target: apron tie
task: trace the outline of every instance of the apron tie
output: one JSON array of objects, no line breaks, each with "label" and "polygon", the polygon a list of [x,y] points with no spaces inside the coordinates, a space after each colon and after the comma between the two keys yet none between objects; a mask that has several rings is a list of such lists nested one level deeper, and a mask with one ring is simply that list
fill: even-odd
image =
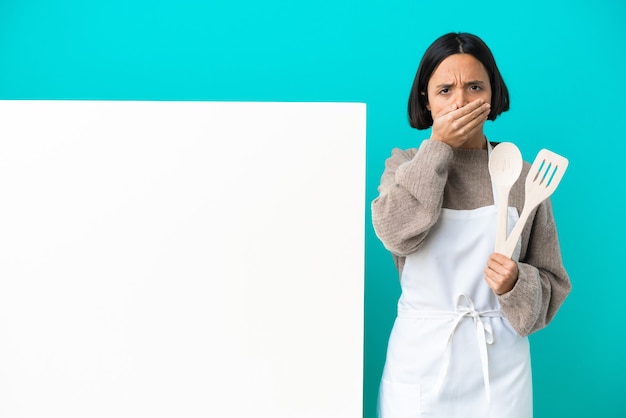
[{"label": "apron tie", "polygon": [[462,294],[457,297],[456,313],[452,313],[454,317],[453,325],[446,343],[443,366],[437,382],[435,386],[435,393],[438,394],[442,389],[450,364],[452,352],[452,343],[455,332],[460,322],[467,317],[471,317],[474,321],[478,345],[481,361],[487,401],[490,402],[490,392],[488,360],[487,344],[492,344],[494,340],[492,327],[490,323],[483,320],[484,317],[503,317],[502,311],[497,310],[493,310],[478,312],[475,308],[473,302],[469,296]]}]

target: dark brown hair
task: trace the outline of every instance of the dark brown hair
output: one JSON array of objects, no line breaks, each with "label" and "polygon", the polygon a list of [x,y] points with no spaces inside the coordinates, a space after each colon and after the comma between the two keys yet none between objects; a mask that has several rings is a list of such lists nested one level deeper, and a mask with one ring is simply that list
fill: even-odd
[{"label": "dark brown hair", "polygon": [[489,77],[492,92],[491,101],[491,111],[487,119],[494,121],[498,115],[509,109],[509,93],[491,52],[487,45],[477,36],[467,33],[448,33],[435,40],[428,48],[421,60],[410,93],[408,105],[408,116],[411,127],[418,129],[426,129],[432,126],[433,121],[431,113],[426,107],[428,100],[427,86],[432,74],[441,62],[451,55],[465,53],[471,55],[481,62],[485,68]]}]

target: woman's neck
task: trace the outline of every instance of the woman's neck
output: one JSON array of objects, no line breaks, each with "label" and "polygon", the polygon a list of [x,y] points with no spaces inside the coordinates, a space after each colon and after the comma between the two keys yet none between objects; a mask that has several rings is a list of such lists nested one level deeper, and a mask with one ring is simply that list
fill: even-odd
[{"label": "woman's neck", "polygon": [[460,148],[467,149],[486,149],[487,147],[487,140],[484,134],[481,132],[480,134],[476,135],[463,144]]}]

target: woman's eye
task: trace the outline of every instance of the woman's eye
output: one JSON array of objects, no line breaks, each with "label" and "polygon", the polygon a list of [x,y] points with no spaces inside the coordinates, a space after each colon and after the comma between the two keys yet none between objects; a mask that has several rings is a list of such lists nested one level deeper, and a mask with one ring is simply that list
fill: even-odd
[{"label": "woman's eye", "polygon": [[449,91],[449,89],[447,88],[445,88],[439,91],[441,92],[439,93],[443,94],[447,94]]},{"label": "woman's eye", "polygon": [[482,90],[481,86],[477,85],[474,85],[470,87],[472,89],[470,90],[478,91]]}]

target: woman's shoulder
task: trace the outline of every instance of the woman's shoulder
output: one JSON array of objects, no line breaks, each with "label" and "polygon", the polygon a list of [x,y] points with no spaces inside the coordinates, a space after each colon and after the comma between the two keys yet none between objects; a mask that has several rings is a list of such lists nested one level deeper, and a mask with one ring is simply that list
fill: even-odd
[{"label": "woman's shoulder", "polygon": [[407,148],[405,149],[397,147],[393,147],[391,151],[390,159],[398,159],[409,160],[413,158],[417,153],[418,152],[418,148]]},{"label": "woman's shoulder", "polygon": [[418,153],[426,155],[438,155],[436,154],[446,155],[451,154],[452,150],[450,146],[440,141],[425,139],[418,147],[406,148],[402,148],[396,147],[392,148],[390,159],[412,160]]}]

